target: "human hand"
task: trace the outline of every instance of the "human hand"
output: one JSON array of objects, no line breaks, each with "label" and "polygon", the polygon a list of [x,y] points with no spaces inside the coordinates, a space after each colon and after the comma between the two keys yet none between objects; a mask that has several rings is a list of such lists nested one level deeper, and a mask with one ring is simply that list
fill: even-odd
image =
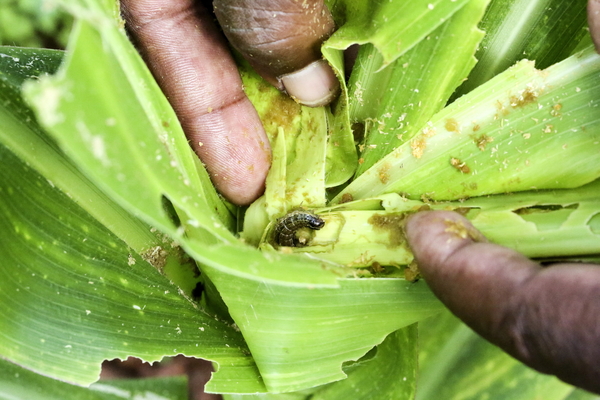
[{"label": "human hand", "polygon": [[454,212],[436,211],[418,213],[410,217],[406,226],[407,237],[420,269],[421,274],[436,296],[458,317],[483,337],[527,365],[541,372],[555,375],[563,381],[596,393],[600,392],[600,266],[591,264],[556,264],[545,268],[513,250],[487,242],[468,220]]},{"label": "human hand", "polygon": [[[600,392],[600,264],[556,264],[545,268],[513,250],[489,243],[465,218],[454,212],[437,211],[417,213],[409,218],[406,227],[407,238],[423,276],[434,293],[453,313],[483,337],[527,365],[541,372],[555,375],[563,381],[596,393]],[[600,53],[600,0],[588,0],[588,21],[592,40]]]},{"label": "human hand", "polygon": [[[262,194],[271,158],[270,145],[257,113],[243,91],[240,77],[227,45],[206,6],[195,0],[121,0],[121,6],[127,28],[158,82],[175,110],[192,147],[206,166],[217,189],[230,201],[239,205],[249,204]],[[234,47],[238,48],[262,76],[281,90],[285,90],[300,103],[313,106],[324,105],[335,97],[338,81],[328,64],[321,60],[320,45],[334,30],[333,21],[322,0],[299,2],[288,0],[214,0],[214,8],[223,29]]]}]

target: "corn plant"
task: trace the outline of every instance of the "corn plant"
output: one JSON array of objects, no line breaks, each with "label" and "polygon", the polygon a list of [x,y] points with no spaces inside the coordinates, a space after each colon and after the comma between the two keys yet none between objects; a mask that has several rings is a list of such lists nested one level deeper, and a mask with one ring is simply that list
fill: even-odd
[{"label": "corn plant", "polygon": [[[135,398],[143,393],[181,399],[181,381],[96,383],[102,360],[134,356],[150,362],[178,354],[211,360],[216,370],[206,389],[230,399],[426,399],[437,398],[586,399],[592,397],[551,377],[536,373],[487,344],[447,313],[421,278],[403,234],[406,216],[423,209],[459,210],[491,240],[538,259],[598,259],[600,240],[600,61],[585,31],[585,0],[456,0],[400,1],[332,0],[328,2],[339,29],[323,46],[323,54],[339,75],[343,93],[327,108],[303,108],[261,80],[242,60],[238,61],[246,92],[259,112],[273,148],[273,162],[264,195],[246,209],[236,208],[217,194],[203,166],[193,152],[170,105],[124,32],[117,4],[109,0],[65,0],[60,3],[75,19],[66,51],[4,47],[0,50],[1,233],[0,322],[1,392],[29,398],[39,393],[60,398]],[[358,42],[361,46],[352,74],[344,77],[343,50]]]}]

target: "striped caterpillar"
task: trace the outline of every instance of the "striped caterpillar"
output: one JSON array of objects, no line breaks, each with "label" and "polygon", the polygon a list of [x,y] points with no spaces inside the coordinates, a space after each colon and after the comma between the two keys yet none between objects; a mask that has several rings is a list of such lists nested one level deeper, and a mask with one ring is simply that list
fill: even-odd
[{"label": "striped caterpillar", "polygon": [[295,247],[301,247],[306,245],[306,240],[299,239],[297,235],[298,230],[305,228],[309,228],[313,230],[319,230],[326,224],[323,220],[315,214],[301,210],[297,210],[291,212],[277,220],[274,232],[274,242],[280,246]]}]

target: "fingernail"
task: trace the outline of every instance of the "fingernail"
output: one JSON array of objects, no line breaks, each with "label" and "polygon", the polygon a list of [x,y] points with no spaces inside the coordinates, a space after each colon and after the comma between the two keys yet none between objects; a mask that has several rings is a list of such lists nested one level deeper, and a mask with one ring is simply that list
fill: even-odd
[{"label": "fingernail", "polygon": [[281,76],[280,79],[289,95],[300,104],[311,107],[317,107],[326,105],[335,99],[339,91],[339,82],[330,65],[324,60],[318,60],[299,70],[292,73]]}]

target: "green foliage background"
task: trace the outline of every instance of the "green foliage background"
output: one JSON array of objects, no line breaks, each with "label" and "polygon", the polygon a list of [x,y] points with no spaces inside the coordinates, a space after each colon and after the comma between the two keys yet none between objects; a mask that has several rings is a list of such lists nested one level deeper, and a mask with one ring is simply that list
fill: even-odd
[{"label": "green foliage background", "polygon": [[[0,370],[0,397],[32,397],[42,390],[59,398],[131,398],[149,392],[166,398],[183,398],[181,380],[94,385],[102,360],[135,356],[150,361],[181,353],[214,361],[217,371],[207,389],[233,398],[292,399],[405,399],[416,398],[475,399],[591,399],[595,397],[526,368],[483,341],[445,311],[423,282],[412,283],[397,277],[357,279],[341,266],[301,255],[261,251],[243,244],[235,237],[237,210],[217,197],[208,176],[191,151],[175,115],[117,21],[118,10],[112,1],[63,1],[61,12],[50,3],[0,2],[1,43],[42,46],[47,35],[61,45],[64,32],[71,32],[67,52],[5,48],[0,49],[0,196],[0,276]],[[340,28],[324,47],[324,54],[341,74],[341,50],[353,43],[364,44],[356,69],[333,112],[299,109],[293,127],[272,124],[267,115],[272,105],[284,102],[275,91],[257,90],[254,99],[276,148],[284,149],[270,181],[275,183],[258,205],[271,218],[302,201],[303,191],[282,201],[279,197],[302,172],[287,152],[309,135],[321,135],[314,170],[324,175],[307,186],[316,207],[324,207],[333,194],[326,190],[351,177],[358,156],[363,160],[356,177],[415,135],[444,105],[475,64],[474,53],[482,60],[503,59],[503,64],[472,71],[467,82],[477,87],[524,55],[554,64],[585,44],[585,1],[494,1],[489,8],[487,0],[393,2],[329,1]],[[584,228],[596,235],[596,183],[573,192],[582,205]],[[582,95],[597,103],[597,58],[588,52],[586,73],[596,74],[586,85]],[[415,127],[388,143],[378,133],[393,128],[399,118]],[[367,138],[354,154],[351,123],[364,123]],[[389,196],[357,203],[359,207],[395,207]],[[240,67],[249,93],[263,85],[253,73]],[[473,199],[476,208],[497,207],[492,199]],[[492,234],[502,218],[486,220]],[[530,194],[512,200],[536,205]],[[198,284],[206,289],[200,298],[193,293]],[[412,111],[401,107],[408,104],[423,104]],[[551,191],[544,195],[561,198],[563,192]],[[502,39],[509,25],[512,40]],[[328,127],[333,127],[334,140],[328,140]],[[485,38],[477,26],[484,26],[489,33]],[[310,124],[321,128],[307,133]],[[558,71],[569,71],[568,61]]]},{"label": "green foliage background", "polygon": [[0,0],[0,44],[5,45],[31,47],[54,48],[65,48],[72,23],[72,17],[61,8],[57,1],[49,0]]}]

